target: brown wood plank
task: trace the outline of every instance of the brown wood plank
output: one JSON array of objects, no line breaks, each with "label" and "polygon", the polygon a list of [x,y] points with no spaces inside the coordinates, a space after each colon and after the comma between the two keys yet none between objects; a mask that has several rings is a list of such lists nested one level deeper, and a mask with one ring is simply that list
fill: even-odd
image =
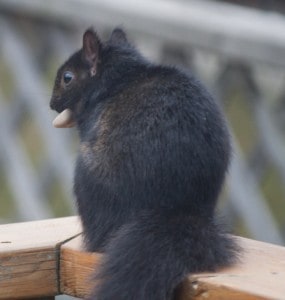
[{"label": "brown wood plank", "polygon": [[58,249],[57,245],[80,233],[81,227],[77,217],[70,217],[66,218],[51,219],[40,221],[0,225],[0,299],[11,299],[30,298],[53,296],[58,294]]},{"label": "brown wood plank", "polygon": [[[285,299],[285,248],[271,244],[265,243],[243,238],[238,238],[239,243],[244,250],[243,256],[241,256],[240,262],[234,267],[225,269],[217,273],[200,274],[191,277],[191,280],[195,282],[195,288],[198,294],[207,287],[208,294],[211,299],[245,299],[243,298],[236,298],[241,294],[247,295],[248,299],[276,299],[281,300]],[[227,298],[222,298],[223,292],[231,292],[231,297]],[[197,299],[203,299],[200,295]]]},{"label": "brown wood plank", "polygon": [[[221,270],[216,273],[206,273],[189,276],[184,286],[183,300],[200,300],[204,299],[219,300],[239,300],[244,299],[251,300],[272,299],[285,300],[285,248],[265,243],[237,237],[239,244],[243,247],[244,251],[239,263],[233,267]],[[90,278],[92,272],[100,262],[101,254],[94,254],[82,252],[82,244],[81,237],[78,237],[62,245],[60,262],[61,268],[60,272],[61,284],[61,291],[72,296],[83,297],[89,294],[92,281]]]},{"label": "brown wood plank", "polygon": [[61,293],[81,298],[88,296],[92,283],[91,277],[92,273],[100,261],[102,254],[96,253],[88,253],[83,251],[82,244],[82,240],[81,236],[80,236],[66,243],[61,246],[60,265],[60,289]]},{"label": "brown wood plank", "polygon": [[[81,231],[80,223],[77,218],[65,218],[14,224],[0,226],[0,299],[40,298],[57,295],[59,292],[82,298],[88,294],[93,283],[90,276],[100,262],[103,254],[83,252],[81,236],[71,239]],[[273,245],[241,238],[237,238],[244,251],[240,261],[236,266],[221,270],[216,273],[207,273],[191,275],[185,282],[182,300],[199,299],[231,299],[235,300],[242,299],[256,300],[265,299],[272,299],[285,300],[285,248]],[[58,266],[60,271],[58,275]],[[60,280],[60,289],[58,286]]]}]

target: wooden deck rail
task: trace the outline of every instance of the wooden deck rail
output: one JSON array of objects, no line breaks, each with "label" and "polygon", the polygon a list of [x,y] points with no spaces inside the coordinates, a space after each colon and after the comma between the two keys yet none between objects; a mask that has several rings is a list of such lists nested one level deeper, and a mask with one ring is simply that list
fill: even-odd
[{"label": "wooden deck rail", "polygon": [[[81,246],[81,226],[77,217],[68,217],[31,222],[4,225],[0,225],[0,299],[19,299],[24,298],[28,299],[50,297],[61,294],[65,294],[77,297],[87,296],[90,286],[89,276],[100,260],[100,254],[83,252]],[[238,241],[245,250],[240,262],[234,267],[221,270],[216,273],[196,274],[188,277],[183,300],[222,299],[228,300],[245,299],[285,299],[285,248],[243,238],[237,237]]]}]

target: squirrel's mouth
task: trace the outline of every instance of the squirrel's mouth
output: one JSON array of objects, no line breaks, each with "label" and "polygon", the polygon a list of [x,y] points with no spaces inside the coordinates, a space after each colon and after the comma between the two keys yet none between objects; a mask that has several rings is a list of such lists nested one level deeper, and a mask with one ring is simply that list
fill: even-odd
[{"label": "squirrel's mouth", "polygon": [[64,109],[63,111],[59,113],[57,117],[54,119],[52,123],[54,127],[59,128],[67,128],[74,127],[76,124],[74,117],[74,115],[71,109]]}]

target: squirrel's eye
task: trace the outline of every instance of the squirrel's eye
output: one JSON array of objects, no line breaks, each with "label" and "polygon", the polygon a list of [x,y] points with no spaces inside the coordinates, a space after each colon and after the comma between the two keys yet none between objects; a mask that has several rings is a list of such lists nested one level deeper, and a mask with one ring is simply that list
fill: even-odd
[{"label": "squirrel's eye", "polygon": [[63,80],[66,85],[67,85],[71,82],[74,77],[74,74],[72,72],[68,71],[67,71],[65,72],[64,72],[63,76]]}]

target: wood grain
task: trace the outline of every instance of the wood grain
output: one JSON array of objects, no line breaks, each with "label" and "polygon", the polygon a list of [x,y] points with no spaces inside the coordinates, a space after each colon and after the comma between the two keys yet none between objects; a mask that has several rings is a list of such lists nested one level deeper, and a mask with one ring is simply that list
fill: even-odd
[{"label": "wood grain", "polygon": [[[96,253],[86,253],[82,247],[81,228],[78,218],[71,217],[69,218],[53,219],[41,221],[4,225],[0,226],[0,299],[19,299],[24,298],[28,299],[35,298],[50,297],[62,293],[77,297],[86,297],[94,284],[92,274],[98,267],[104,254]],[[235,266],[221,270],[215,273],[203,273],[190,276],[184,282],[181,296],[181,300],[201,300],[205,299],[218,300],[240,300],[244,299],[251,300],[272,299],[285,300],[285,248],[243,238],[235,237],[243,249],[239,262]]]},{"label": "wood grain", "polygon": [[58,287],[58,245],[72,237],[80,233],[81,229],[80,223],[76,217],[63,218],[21,223],[2,225],[0,227],[0,299],[15,299],[24,297],[29,298],[52,296],[59,294]]},{"label": "wood grain", "polygon": [[61,249],[60,262],[60,291],[64,294],[72,295],[78,297],[86,297],[90,291],[93,285],[92,278],[92,274],[100,262],[100,259],[102,259],[102,254],[96,253],[91,253],[83,252],[82,243],[82,237],[80,236],[62,245]]},{"label": "wood grain", "polygon": [[[285,299],[285,248],[266,243],[265,243],[243,238],[238,238],[238,242],[244,250],[244,252],[240,259],[240,261],[236,266],[225,269],[217,273],[200,274],[191,277],[191,280],[194,280],[196,289],[198,294],[207,287],[207,291],[210,299],[245,299],[238,295],[246,295],[248,299],[276,299],[280,300]],[[227,298],[221,298],[226,293],[231,292],[231,297]],[[199,297],[196,299],[204,299]]]},{"label": "wood grain", "polygon": [[[196,274],[188,277],[184,284],[181,299],[186,300],[200,300],[204,299],[219,300],[240,300],[244,299],[251,300],[272,299],[285,300],[285,248],[265,243],[237,237],[238,242],[244,250],[240,258],[240,262],[233,267],[224,269],[216,273],[206,273]],[[72,296],[83,297],[89,294],[92,284],[91,277],[92,273],[99,265],[102,254],[86,253],[82,252],[82,244],[81,237],[78,237],[62,245],[60,262],[61,266],[61,291]]]}]

